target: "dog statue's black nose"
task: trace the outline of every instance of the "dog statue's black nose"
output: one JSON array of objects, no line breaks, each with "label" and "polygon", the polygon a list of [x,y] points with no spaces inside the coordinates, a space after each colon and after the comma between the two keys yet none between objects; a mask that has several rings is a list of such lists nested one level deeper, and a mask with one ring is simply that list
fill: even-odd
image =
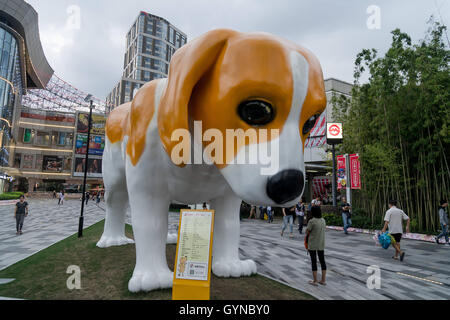
[{"label": "dog statue's black nose", "polygon": [[267,183],[266,190],[267,194],[272,200],[278,204],[282,204],[287,202],[293,200],[302,194],[304,186],[304,176],[302,171],[296,170],[285,170],[278,173],[270,178]]}]

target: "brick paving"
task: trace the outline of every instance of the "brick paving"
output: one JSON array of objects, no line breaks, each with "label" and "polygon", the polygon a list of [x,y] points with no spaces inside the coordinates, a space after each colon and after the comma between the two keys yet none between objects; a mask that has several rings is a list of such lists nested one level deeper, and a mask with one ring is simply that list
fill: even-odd
[{"label": "brick paving", "polygon": [[[342,231],[326,230],[326,245],[325,256],[328,270],[327,277],[327,286],[314,287],[307,282],[312,279],[310,259],[304,248],[304,237],[295,230],[293,239],[289,239],[288,235],[281,236],[281,221],[277,220],[272,224],[259,220],[252,220],[242,219],[241,224],[241,235],[240,252],[242,257],[254,259],[258,266],[258,272],[287,283],[320,299],[358,300],[363,299],[377,300],[394,299],[429,299],[446,300],[450,299],[450,246],[413,240],[402,240],[401,244],[406,253],[405,260],[401,262],[392,259],[394,251],[391,247],[386,250],[376,246],[370,234],[352,233],[346,236]],[[367,267],[376,265],[381,269],[381,289],[367,289],[367,279],[371,274],[367,273]],[[429,281],[439,282],[443,284],[437,284]]]},{"label": "brick paving", "polygon": [[[287,235],[280,237],[281,221],[277,219],[271,224],[261,220],[252,220],[242,219],[241,224],[240,258],[254,259],[258,266],[258,272],[310,294],[320,299],[358,300],[403,299],[450,299],[450,246],[436,244],[413,240],[401,240],[406,253],[405,262],[392,260],[393,248],[385,250],[375,245],[370,234],[350,233],[347,237],[342,232],[326,230],[326,259],[328,270],[327,286],[313,287],[307,283],[311,278],[310,259],[303,246],[303,236],[296,231],[292,240]],[[77,232],[80,207],[80,200],[66,200],[64,206],[58,206],[56,200],[28,199],[30,206],[30,213],[25,222],[22,236],[15,236],[15,220],[13,216],[14,204],[0,205],[0,270],[5,268]],[[103,202],[99,207],[90,201],[85,208],[84,226],[87,227],[103,219],[105,215]],[[368,289],[366,283],[368,278],[367,267],[375,265],[381,268],[381,289]],[[176,233],[179,214],[169,213],[169,230]],[[126,223],[130,223],[129,212]]]}]

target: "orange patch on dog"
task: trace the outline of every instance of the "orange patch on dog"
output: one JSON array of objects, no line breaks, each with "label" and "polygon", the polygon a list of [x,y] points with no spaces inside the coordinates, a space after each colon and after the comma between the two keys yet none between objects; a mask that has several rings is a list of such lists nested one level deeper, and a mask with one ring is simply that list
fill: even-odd
[{"label": "orange patch on dog", "polygon": [[[270,129],[278,129],[280,134],[290,112],[293,94],[293,79],[289,56],[290,52],[278,38],[264,33],[243,33],[228,39],[227,43],[213,68],[201,79],[193,93],[189,106],[189,112],[193,119],[203,122],[203,130],[214,128],[220,130],[225,138],[227,129],[265,129],[269,130],[268,136],[264,140],[259,135],[257,143],[263,143],[278,137],[270,135]],[[237,106],[245,100],[260,99],[268,102],[274,107],[275,119],[267,125],[256,127],[249,125],[238,116]],[[227,152],[225,142],[222,151],[223,159],[221,164],[216,164],[220,170],[233,160],[243,146],[251,142],[247,139],[240,144],[235,141],[233,152]]]},{"label": "orange patch on dog", "polygon": [[130,124],[131,128],[129,138],[127,145],[127,153],[129,156],[133,165],[136,165],[140,158],[144,150],[146,143],[146,133],[154,114],[155,106],[155,94],[158,83],[161,79],[157,79],[145,84],[137,93],[132,102],[131,107]]},{"label": "orange patch on dog", "polygon": [[123,140],[123,136],[127,135],[125,131],[129,129],[128,121],[129,123],[129,116],[131,107],[131,103],[125,103],[115,108],[110,114],[107,119],[106,124],[106,134],[108,138],[111,143],[115,143]]},{"label": "orange patch on dog", "polygon": [[[311,52],[287,40],[264,33],[242,33],[225,29],[219,29],[207,33],[195,39],[177,51],[171,61],[167,87],[161,100],[158,115],[158,128],[165,151],[170,155],[177,142],[171,140],[171,135],[174,130],[182,128],[188,130],[188,119],[202,121],[203,131],[213,128],[221,131],[226,138],[226,129],[278,129],[280,133],[289,114],[292,103],[294,87],[290,58],[290,53],[295,50],[304,56],[309,66],[308,92],[303,105],[299,127],[299,137],[305,142],[307,135],[302,135],[301,130],[304,123],[313,115],[322,113],[326,105],[322,71],[318,61]],[[238,105],[248,99],[260,99],[271,103],[277,115],[272,122],[258,128],[250,126],[238,117],[237,110]],[[216,164],[219,169],[225,167],[244,145],[234,144],[233,154],[222,151],[223,158],[222,165]],[[276,137],[268,136],[266,140],[270,140]],[[259,139],[258,143],[266,142]]]},{"label": "orange patch on dog", "polygon": [[133,165],[137,164],[145,148],[146,142],[146,134],[149,126],[154,114],[155,108],[155,92],[160,78],[145,84],[137,93],[132,102],[124,104],[114,109],[109,116],[106,125],[107,136],[111,143],[122,141],[125,135],[129,137],[126,150],[129,157]]}]

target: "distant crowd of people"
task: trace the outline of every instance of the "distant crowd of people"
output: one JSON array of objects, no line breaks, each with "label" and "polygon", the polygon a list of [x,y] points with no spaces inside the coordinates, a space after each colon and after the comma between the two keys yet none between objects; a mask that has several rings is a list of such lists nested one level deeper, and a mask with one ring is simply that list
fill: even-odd
[{"label": "distant crowd of people", "polygon": [[[97,204],[99,204],[104,197],[104,192],[102,191],[98,191],[92,192],[86,191],[85,194],[85,204],[87,205],[90,199],[96,203]],[[58,205],[64,205],[65,191],[63,190],[57,193],[55,189],[53,192],[53,197],[54,199],[58,199]],[[83,197],[81,197],[80,200],[81,202]]]}]

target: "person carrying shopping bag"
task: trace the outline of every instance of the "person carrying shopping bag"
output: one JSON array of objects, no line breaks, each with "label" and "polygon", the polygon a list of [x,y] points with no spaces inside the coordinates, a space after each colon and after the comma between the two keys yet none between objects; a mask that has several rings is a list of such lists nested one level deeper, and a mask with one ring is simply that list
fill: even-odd
[{"label": "person carrying shopping bag", "polygon": [[392,244],[395,250],[395,254],[392,258],[396,260],[400,257],[400,261],[404,261],[405,252],[401,250],[400,246],[400,242],[402,237],[403,231],[403,226],[402,222],[405,220],[407,221],[406,229],[406,233],[409,233],[410,220],[408,216],[401,209],[397,208],[397,201],[392,199],[389,203],[389,207],[390,209],[386,211],[385,218],[385,224],[380,234],[384,234],[388,228],[389,232],[395,241]]}]

